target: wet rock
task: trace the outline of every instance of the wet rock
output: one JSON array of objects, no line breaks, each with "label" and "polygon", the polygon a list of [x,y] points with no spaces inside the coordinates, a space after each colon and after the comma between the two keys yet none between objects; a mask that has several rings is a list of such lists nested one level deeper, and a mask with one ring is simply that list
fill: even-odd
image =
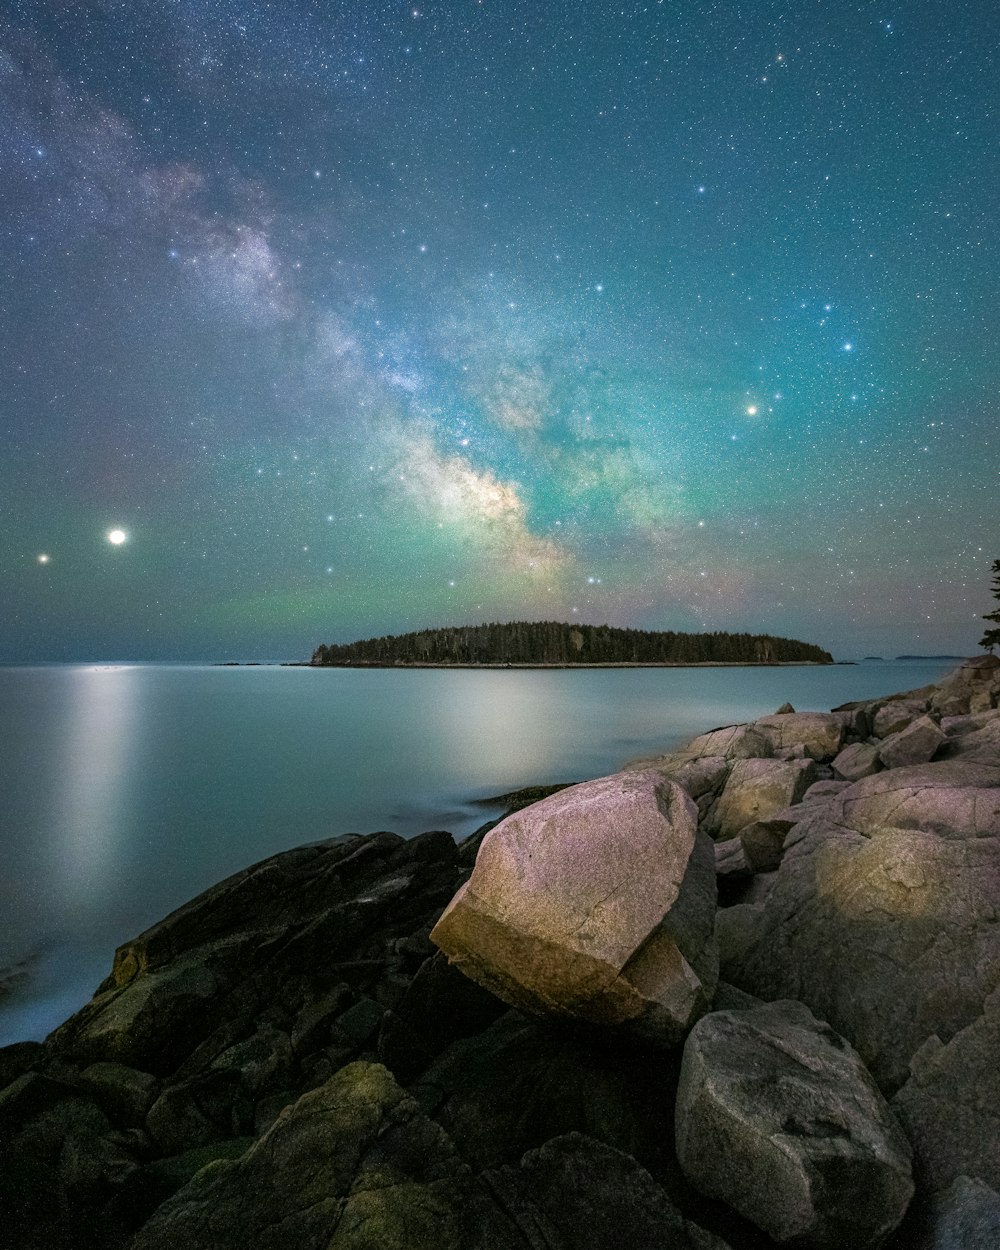
[{"label": "wet rock", "polygon": [[[92,1001],[49,1038],[49,1049],[89,1061],[115,1061],[163,1076],[174,1072],[220,1029],[220,1049],[249,1034],[293,982],[320,966],[328,978],[337,967],[344,971],[336,980],[375,981],[387,970],[383,959],[358,958],[371,942],[383,953],[447,903],[460,879],[455,845],[449,833],[432,832],[407,841],[392,834],[342,837],[283,852],[218,884],[118,950],[113,971]],[[215,1057],[203,1053],[199,1063]]]},{"label": "wet rock", "polygon": [[15,1080],[43,1062],[46,1056],[45,1048],[40,1042],[26,1041],[0,1048],[0,1092]]},{"label": "wet rock", "polygon": [[676,1042],[710,1003],[717,975],[713,928],[716,886],[712,842],[698,831],[694,803],[683,790],[653,773],[622,773],[567,789],[503,821],[484,840],[472,877],[449,904],[431,937],[462,971],[507,1002],[532,1012],[612,1025],[625,1023],[664,1044]]},{"label": "wet rock", "polygon": [[363,997],[338,1017],[335,1023],[335,1035],[343,1038],[347,1044],[356,1048],[360,1048],[375,1040],[385,1014],[385,1008],[379,1003],[367,997]]},{"label": "wet rock", "polygon": [[909,1146],[902,1131],[853,1048],[799,1003],[784,1001],[736,1012],[713,1013],[700,1020],[686,1042],[677,1099],[676,1138],[679,1161],[690,1182],[703,1194],[726,1202],[781,1244],[832,1250],[876,1248],[901,1221],[913,1192]]},{"label": "wet rock", "polygon": [[0,1237],[15,1250],[75,1250],[81,1239],[72,1216],[74,1193],[83,1179],[75,1165],[81,1157],[103,1157],[102,1140],[111,1130],[110,1122],[97,1105],[70,1084],[29,1071],[0,1092]]},{"label": "wet rock", "polygon": [[290,1039],[293,1053],[298,1056],[319,1048],[329,1040],[331,1026],[338,1015],[346,1008],[351,994],[350,987],[344,982],[340,982],[331,987],[309,986],[305,999],[296,1016]]},{"label": "wet rock", "polygon": [[211,1065],[213,1069],[236,1072],[241,1079],[241,1086],[254,1098],[277,1089],[286,1088],[291,1080],[293,1061],[291,1044],[287,1034],[277,1029],[264,1025],[249,1038],[237,1043],[220,1054]]},{"label": "wet rock", "polygon": [[928,763],[946,740],[944,734],[936,723],[928,716],[922,716],[911,722],[902,730],[886,739],[878,750],[878,758],[886,768],[895,768]]}]

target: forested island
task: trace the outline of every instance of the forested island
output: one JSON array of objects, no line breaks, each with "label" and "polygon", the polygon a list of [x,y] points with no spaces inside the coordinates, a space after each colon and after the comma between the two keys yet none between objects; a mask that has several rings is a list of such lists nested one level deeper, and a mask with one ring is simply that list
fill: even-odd
[{"label": "forested island", "polygon": [[661,632],[545,621],[498,623],[442,628],[317,647],[311,659],[312,666],[337,666],[354,665],[477,666],[762,664],[799,663],[833,664],[831,654],[815,645],[775,636],[725,632],[697,633]]}]

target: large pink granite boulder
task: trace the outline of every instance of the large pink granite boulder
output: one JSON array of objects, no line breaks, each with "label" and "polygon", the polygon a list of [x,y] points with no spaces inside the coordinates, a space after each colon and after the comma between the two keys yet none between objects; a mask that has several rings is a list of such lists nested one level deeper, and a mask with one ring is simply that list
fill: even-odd
[{"label": "large pink granite boulder", "polygon": [[709,1005],[717,982],[718,955],[714,937],[716,894],[713,844],[697,827],[697,809],[687,793],[655,772],[626,772],[571,787],[504,819],[483,840],[472,876],[447,907],[430,937],[465,974],[514,1006],[536,1014],[568,1017],[604,1025],[627,1024],[665,1046],[678,1042]]}]

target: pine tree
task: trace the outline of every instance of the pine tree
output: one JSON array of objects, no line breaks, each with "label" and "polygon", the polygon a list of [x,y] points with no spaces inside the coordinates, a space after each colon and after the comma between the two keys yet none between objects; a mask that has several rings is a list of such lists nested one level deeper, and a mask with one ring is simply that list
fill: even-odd
[{"label": "pine tree", "polygon": [[[997,628],[991,628],[986,630],[979,644],[991,653],[995,647],[1000,646],[1000,608],[994,611],[983,615],[984,620],[996,623]],[[992,568],[993,572],[992,587],[993,597],[1000,602],[1000,559],[993,561]]]}]

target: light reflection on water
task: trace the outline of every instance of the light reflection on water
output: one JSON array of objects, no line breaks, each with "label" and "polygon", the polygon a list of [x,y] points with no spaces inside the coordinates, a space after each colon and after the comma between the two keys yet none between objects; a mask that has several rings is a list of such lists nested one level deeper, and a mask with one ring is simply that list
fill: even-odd
[{"label": "light reflection on water", "polygon": [[936,681],[951,665],[889,663],[827,668],[548,671],[330,670],[122,665],[0,669],[0,841],[6,864],[0,879],[0,969],[34,955],[30,985],[0,1010],[0,1043],[42,1036],[85,1000],[109,969],[113,948],[215,881],[271,853],[341,832],[392,829],[405,835],[442,827],[462,837],[491,815],[470,801],[529,784],[579,780],[613,771],[628,759],[665,750],[705,729],[771,712],[787,699],[805,711]]}]

